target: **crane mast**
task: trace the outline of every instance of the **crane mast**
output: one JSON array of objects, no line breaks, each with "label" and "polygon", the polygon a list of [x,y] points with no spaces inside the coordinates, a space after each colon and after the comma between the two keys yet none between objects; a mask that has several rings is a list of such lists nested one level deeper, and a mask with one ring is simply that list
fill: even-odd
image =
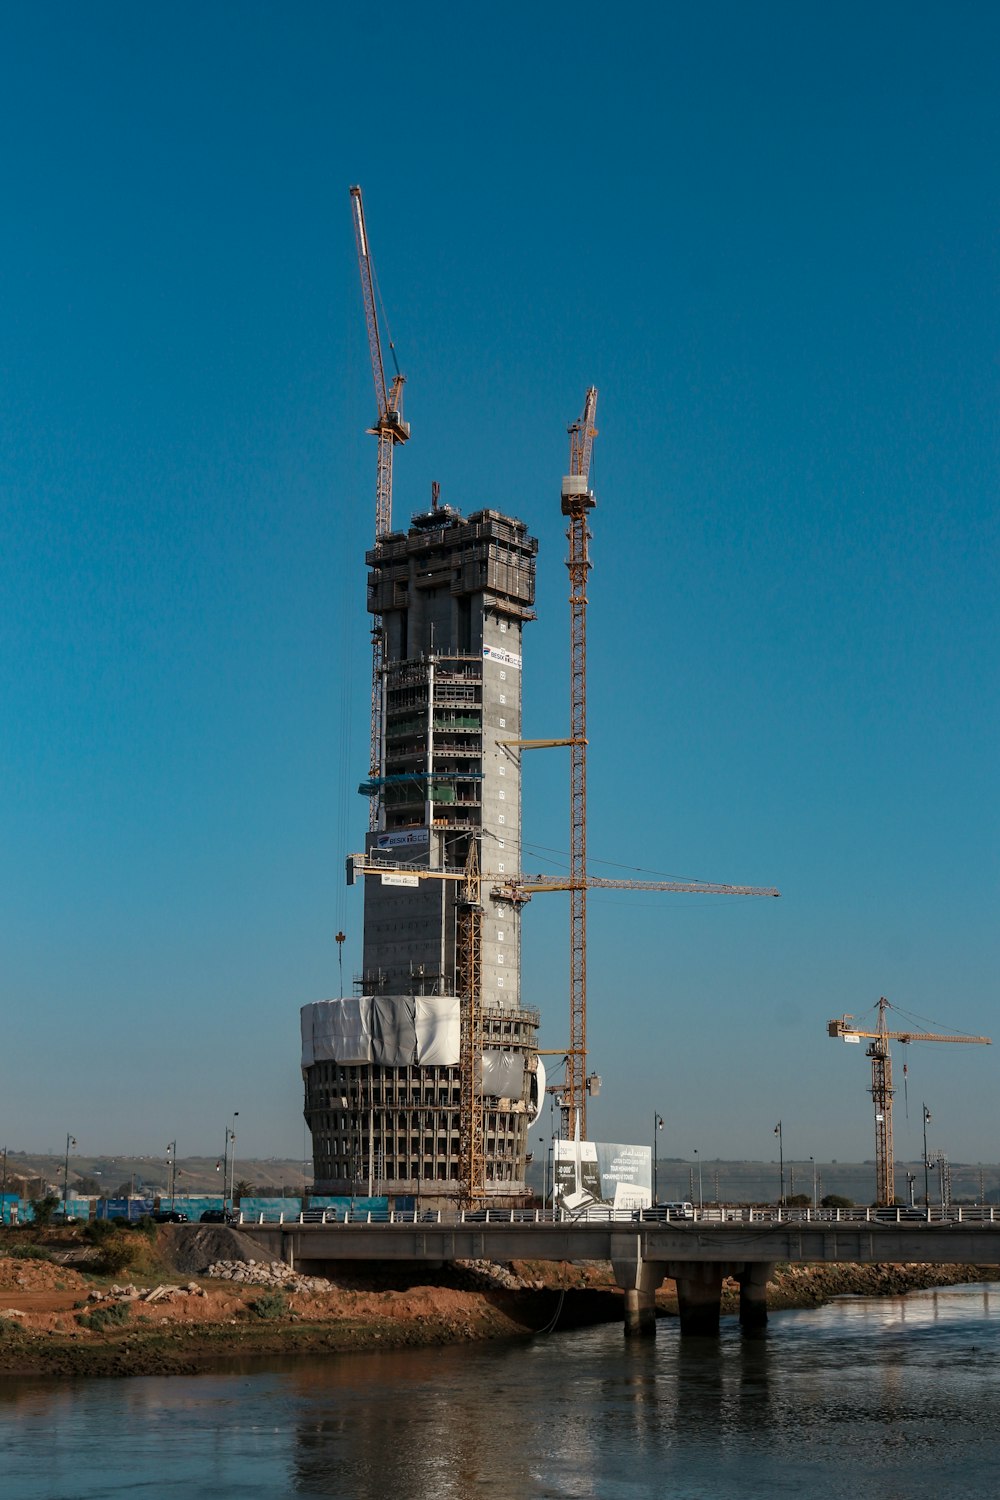
[{"label": "crane mast", "polygon": [[[360,186],[351,186],[350,192],[368,341],[375,393],[377,413],[375,424],[366,430],[377,438],[377,456],[375,546],[376,553],[392,526],[393,449],[408,440],[411,426],[402,420],[402,389],[406,379],[399,371],[391,338],[388,344],[396,370],[390,386],[387,390],[376,301],[376,287]],[[377,614],[372,621],[372,677],[369,781],[373,788],[369,813],[369,828],[374,831],[379,820],[383,725],[383,695],[382,684],[384,649],[383,621]]]},{"label": "crane mast", "polygon": [[569,474],[562,479],[561,510],[568,519],[571,644],[570,796],[571,800],[570,882],[570,1036],[562,1111],[563,1137],[572,1137],[578,1127],[581,1140],[586,1138],[587,1061],[586,1032],[587,972],[587,712],[586,689],[587,621],[587,576],[591,567],[588,545],[592,535],[586,519],[596,502],[588,481],[595,426],[597,389],[591,386],[586,392],[583,413],[569,428],[570,446]]},{"label": "crane mast", "polygon": [[483,1200],[485,1192],[485,1126],[481,1071],[483,1048],[483,1024],[481,1000],[481,938],[482,922],[481,877],[477,839],[471,838],[469,846],[464,875],[457,905],[457,986],[462,1005],[461,1017],[460,1064],[461,1108],[459,1177],[461,1203],[472,1206]]},{"label": "crane mast", "polygon": [[874,1029],[866,1029],[851,1024],[854,1018],[848,1014],[828,1021],[828,1035],[856,1044],[865,1039],[870,1042],[865,1054],[872,1062],[871,1092],[875,1118],[876,1206],[891,1206],[895,1200],[892,1104],[894,1093],[889,1042],[893,1039],[905,1044],[918,1041],[959,1044],[990,1045],[989,1037],[958,1034],[889,1030],[885,1014],[892,1007],[884,995],[878,1001],[878,1018]]}]

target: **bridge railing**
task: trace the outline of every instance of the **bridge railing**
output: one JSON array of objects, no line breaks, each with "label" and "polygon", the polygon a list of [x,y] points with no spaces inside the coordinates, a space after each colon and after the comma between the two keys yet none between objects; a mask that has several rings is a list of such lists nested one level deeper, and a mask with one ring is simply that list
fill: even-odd
[{"label": "bridge railing", "polygon": [[562,1208],[551,1209],[397,1210],[306,1209],[297,1215],[239,1213],[234,1223],[307,1226],[357,1225],[514,1224],[537,1225],[600,1223],[661,1223],[676,1227],[733,1224],[854,1224],[867,1222],[881,1224],[1000,1224],[1000,1206],[986,1205],[874,1208],[793,1208],[778,1206],[713,1206],[682,1212],[660,1208],[635,1210],[593,1205],[572,1211]]}]

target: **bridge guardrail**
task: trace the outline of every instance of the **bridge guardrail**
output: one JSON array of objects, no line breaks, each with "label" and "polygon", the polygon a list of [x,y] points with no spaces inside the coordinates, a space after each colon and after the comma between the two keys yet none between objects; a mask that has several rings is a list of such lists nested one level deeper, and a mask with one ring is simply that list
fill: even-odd
[{"label": "bridge guardrail", "polygon": [[542,1225],[600,1223],[662,1223],[680,1229],[729,1224],[815,1224],[845,1223],[906,1224],[916,1228],[924,1224],[1000,1224],[1000,1205],[917,1208],[788,1208],[775,1205],[759,1207],[718,1206],[693,1210],[693,1217],[682,1217],[661,1209],[627,1210],[596,1206],[574,1212],[559,1209],[398,1210],[349,1210],[326,1209],[306,1210],[294,1216],[258,1214],[253,1216],[240,1214],[237,1223],[305,1227],[368,1225],[450,1225],[470,1223]]}]

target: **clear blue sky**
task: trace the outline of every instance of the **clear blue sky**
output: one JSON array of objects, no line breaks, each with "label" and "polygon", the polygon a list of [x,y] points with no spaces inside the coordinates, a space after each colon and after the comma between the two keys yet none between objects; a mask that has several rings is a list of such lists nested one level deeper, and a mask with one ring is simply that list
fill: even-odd
[{"label": "clear blue sky", "polygon": [[[589,1042],[605,1087],[589,1122],[597,1138],[648,1141],[653,1110],[666,1116],[662,1155],[773,1158],[779,1116],[787,1156],[858,1159],[874,1154],[864,1054],[826,1038],[827,1018],[889,1000],[952,1031],[998,1029],[997,354],[998,11],[987,4],[406,6],[61,3],[7,8],[0,22],[0,540],[2,1144],[58,1150],[71,1130],[83,1151],[215,1151],[232,1110],[240,1110],[240,1154],[302,1153],[298,1005],[340,991],[334,932],[346,929],[345,980],[360,966],[361,896],[342,887],[343,856],[364,831],[369,662],[363,560],[374,520],[373,407],[347,188],[362,183],[380,282],[405,373],[413,440],[397,459],[396,520],[427,504],[432,479],[463,510],[490,505],[521,515],[540,539],[538,615],[526,642],[526,732],[567,731],[567,582],[559,484],[586,385],[600,387],[590,622],[591,846],[594,867],[780,886],[780,903],[608,894],[591,899]],[[997,1160],[1000,1051],[929,1045],[909,1050],[910,1122],[898,1097],[896,1154],[919,1155],[920,1100],[934,1109],[934,1144],[956,1160]],[[524,999],[543,1009],[543,1045],[566,1044],[565,898],[537,897],[525,916]],[[568,846],[566,762],[552,751],[529,762],[524,814],[530,869]]]}]

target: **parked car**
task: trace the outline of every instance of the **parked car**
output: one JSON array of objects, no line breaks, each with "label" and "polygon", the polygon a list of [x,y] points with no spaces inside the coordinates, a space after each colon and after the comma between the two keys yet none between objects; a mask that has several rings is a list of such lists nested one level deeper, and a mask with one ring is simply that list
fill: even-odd
[{"label": "parked car", "polygon": [[188,1223],[189,1219],[187,1214],[179,1210],[161,1210],[152,1211],[151,1217],[155,1223]]},{"label": "parked car", "polygon": [[220,1223],[231,1224],[239,1222],[239,1214],[231,1210],[213,1209],[207,1209],[200,1216],[200,1223]]},{"label": "parked car", "polygon": [[642,1221],[692,1221],[694,1217],[694,1209],[692,1203],[679,1201],[658,1204],[640,1211]]}]

